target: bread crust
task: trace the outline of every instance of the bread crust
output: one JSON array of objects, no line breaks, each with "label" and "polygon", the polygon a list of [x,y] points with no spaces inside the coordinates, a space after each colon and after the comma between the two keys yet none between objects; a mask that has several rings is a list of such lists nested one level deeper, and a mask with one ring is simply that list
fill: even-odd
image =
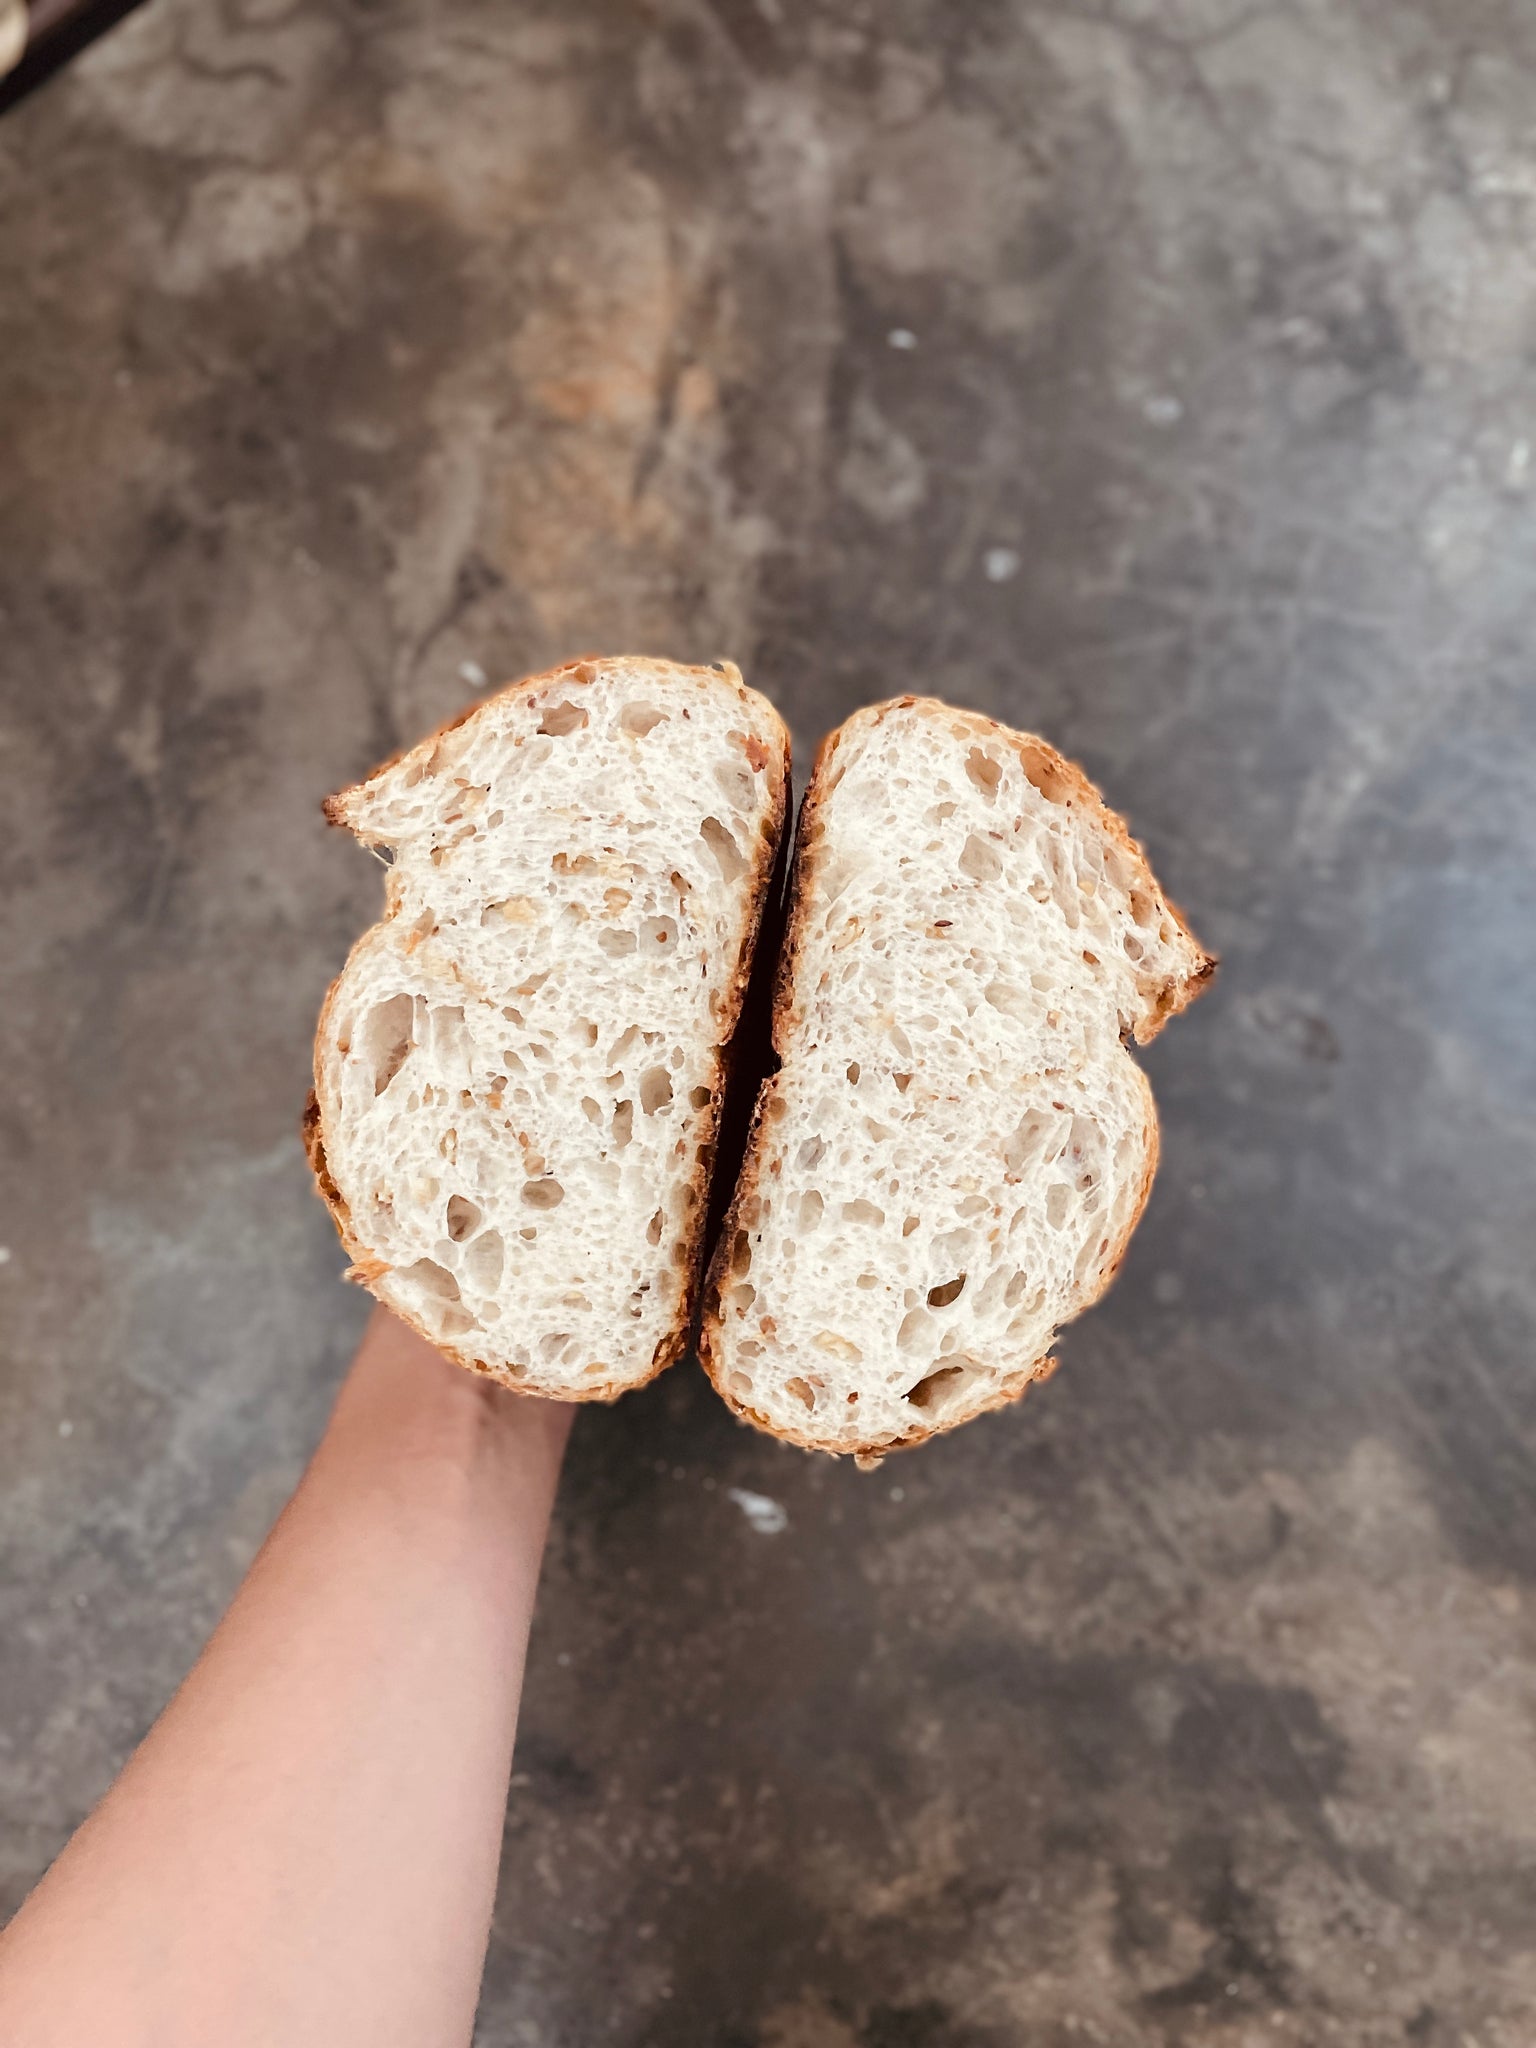
[{"label": "bread crust", "polygon": [[[769,700],[748,689],[734,663],[691,667],[648,657],[586,655],[504,685],[440,724],[422,740],[383,761],[358,782],[324,799],[321,808],[329,824],[349,828],[365,844],[373,843],[356,816],[366,792],[379,777],[410,759],[428,760],[440,741],[500,696],[569,690],[593,682],[597,670],[619,663],[666,672],[672,679],[691,675],[712,689],[729,684],[760,722],[766,716],[778,741],[778,769],[772,780],[770,811],[744,886],[746,908],[736,966],[721,1003],[721,1036],[712,1049],[711,1104],[701,1116],[699,1144],[684,1196],[689,1209],[687,1258],[675,1317],[656,1348],[650,1369],[639,1378],[600,1380],[561,1390],[540,1387],[474,1355],[471,1349],[433,1335],[415,1315],[392,1300],[384,1304],[453,1363],[520,1393],[559,1401],[610,1402],[657,1377],[683,1354],[694,1322],[702,1283],[710,1180],[731,1058],[786,817],[790,785],[790,733]],[[346,967],[329,988],[320,1009],[314,1042],[315,1079],[301,1119],[301,1134],[318,1193],[330,1212],[342,1244],[352,1261],[345,1276],[379,1297],[377,1283],[391,1268],[369,1256],[355,1234],[351,1213],[330,1172],[320,1095],[321,1052]],[[397,914],[396,892],[387,881],[384,914],[370,933]]]},{"label": "bread crust", "polygon": [[[1010,747],[1019,755],[1029,779],[1040,787],[1043,776],[1071,792],[1071,801],[1091,806],[1101,831],[1127,854],[1163,901],[1200,959],[1188,981],[1159,1003],[1152,1019],[1135,1036],[1145,1044],[1208,986],[1220,962],[1195,937],[1185,918],[1158,888],[1143,849],[1084,772],[1041,739],[931,697],[905,695],[857,712],[820,742],[799,811],[792,859],[789,906],[775,980],[772,1043],[781,1062],[802,1020],[794,1005],[795,959],[809,913],[810,891],[822,854],[822,808],[832,785],[828,779],[840,744],[855,726],[877,723],[895,709],[912,710],[966,725],[977,737]],[[1009,1405],[1055,1371],[1058,1361],[1050,1355],[1007,1376],[971,1408],[937,1425],[919,1424],[897,1437],[831,1446],[811,1433],[777,1424],[731,1394],[718,1344],[721,1322],[720,1297],[742,1211],[756,1194],[761,1170],[760,1130],[776,1086],[772,1074],[760,1084],[736,1190],[723,1221],[704,1287],[698,1355],[718,1394],[740,1418],[781,1441],[834,1456],[851,1455],[863,1470],[874,1467],[890,1452],[911,1449],[980,1416]],[[1111,1250],[1095,1290],[1081,1303],[1084,1310],[1102,1298],[1117,1276],[1150,1196],[1160,1152],[1160,1129],[1150,1084],[1137,1066],[1146,1106],[1148,1150],[1142,1181],[1127,1224]]]}]

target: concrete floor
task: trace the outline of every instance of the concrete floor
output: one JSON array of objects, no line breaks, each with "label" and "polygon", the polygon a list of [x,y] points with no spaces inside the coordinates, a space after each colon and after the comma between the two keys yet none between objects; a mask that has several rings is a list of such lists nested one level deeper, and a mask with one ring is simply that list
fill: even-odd
[{"label": "concrete floor", "polygon": [[[578,5],[157,0],[0,126],[0,918],[5,1362],[0,1407],[0,1905],[17,1902],[106,1783],[191,1659],[300,1468],[362,1317],[295,1136],[317,1000],[380,893],[375,865],[319,821],[319,797],[492,681],[586,648],[733,656],[791,715],[801,750],[861,701],[919,686],[1043,731],[1101,778],[1226,966],[1216,991],[1149,1056],[1166,1126],[1161,1181],[1118,1289],[1062,1343],[1063,1371],[1023,1405],[868,1477],[738,1431],[691,1365],[577,1429],[536,1639],[479,2040],[491,2048],[1075,2048],[1079,2042],[1524,2048],[1536,2037],[1536,1261],[1536,458],[1536,14],[1517,0],[597,0]],[[756,1534],[727,1489],[782,1502],[787,1529]]]}]

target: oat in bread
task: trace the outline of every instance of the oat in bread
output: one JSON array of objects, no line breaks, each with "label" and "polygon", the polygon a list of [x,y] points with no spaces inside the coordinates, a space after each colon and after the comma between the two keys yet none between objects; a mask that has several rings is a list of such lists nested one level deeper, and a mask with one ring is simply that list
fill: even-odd
[{"label": "oat in bread", "polygon": [[775,1000],[774,1043],[782,1065],[762,1087],[747,1156],[706,1287],[701,1356],[717,1388],[738,1412],[767,1431],[807,1447],[877,1458],[1013,1399],[1050,1369],[1053,1333],[1105,1290],[1151,1188],[1158,1131],[1150,1088],[1124,1041],[1146,1041],[1199,992],[1216,966],[1160,892],[1139,848],[1084,775],[1042,741],[931,699],[907,697],[858,712],[824,743],[804,804],[795,849],[788,931]]},{"label": "oat in bread", "polygon": [[318,1182],[362,1282],[456,1361],[526,1391],[563,1398],[609,1398],[649,1378],[679,1355],[690,1324],[727,1045],[736,1023],[787,802],[788,738],[776,712],[727,665],[712,670],[626,656],[585,660],[510,686],[325,806],[368,846],[392,849],[384,918],[356,944],[320,1015],[306,1139]]}]

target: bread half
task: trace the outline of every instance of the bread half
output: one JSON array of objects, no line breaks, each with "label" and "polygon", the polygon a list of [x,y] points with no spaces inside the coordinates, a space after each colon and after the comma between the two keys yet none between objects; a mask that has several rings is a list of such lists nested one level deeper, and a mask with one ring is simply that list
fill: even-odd
[{"label": "bread half", "polygon": [[727,1047],[737,1023],[787,798],[788,736],[776,712],[726,664],[708,669],[624,656],[581,661],[510,686],[326,804],[327,816],[392,855],[383,919],[358,941],[320,1013],[306,1139],[316,1178],[361,1282],[457,1362],[524,1391],[567,1399],[608,1399],[648,1379],[679,1355],[691,1320]]},{"label": "bread half", "polygon": [[761,1087],[747,1156],[706,1287],[701,1356],[719,1392],[745,1418],[794,1444],[871,1459],[1014,1399],[1050,1369],[1053,1333],[1104,1292],[1149,1194],[1158,1148],[1151,1089],[1125,1043],[1148,1040],[1200,991],[1216,966],[1161,893],[1140,849],[1085,776],[1042,741],[931,699],[906,697],[858,712],[823,744],[801,813],[773,1023],[779,1070]]}]

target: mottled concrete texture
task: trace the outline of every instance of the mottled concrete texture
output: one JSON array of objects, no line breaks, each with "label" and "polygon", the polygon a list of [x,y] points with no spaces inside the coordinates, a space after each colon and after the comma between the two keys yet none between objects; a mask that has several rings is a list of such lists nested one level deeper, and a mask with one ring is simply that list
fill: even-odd
[{"label": "mottled concrete texture", "polygon": [[[362,1317],[295,1138],[318,997],[380,893],[377,868],[319,820],[319,797],[492,681],[586,648],[734,657],[792,716],[800,749],[862,700],[917,686],[1040,729],[1100,776],[1227,967],[1215,993],[1152,1051],[1166,1146],[1152,1207],[1115,1294],[1063,1342],[1064,1370],[1024,1405],[867,1478],[739,1431],[691,1365],[578,1427],[535,1647],[480,2040],[493,2048],[1067,2048],[1076,2042],[1526,2048],[1536,2035],[1536,1385],[1536,691],[1536,13],[1509,0],[591,0],[591,4],[156,0],[0,127],[0,601],[3,605],[3,1410],[0,1414],[0,1902],[23,1895],[189,1663],[298,1470]],[[727,1489],[781,1502],[788,1527],[759,1534]]]}]

